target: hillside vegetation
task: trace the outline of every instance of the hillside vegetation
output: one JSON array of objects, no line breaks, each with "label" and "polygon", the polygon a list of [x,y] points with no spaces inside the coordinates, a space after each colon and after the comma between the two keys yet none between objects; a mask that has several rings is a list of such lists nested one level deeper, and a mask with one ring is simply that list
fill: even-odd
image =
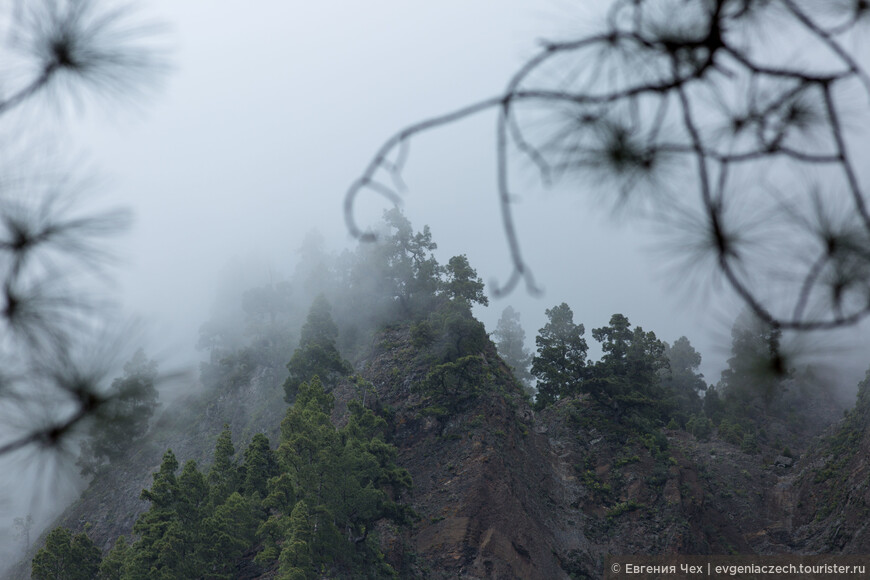
[{"label": "hillside vegetation", "polygon": [[[537,334],[535,354],[525,351],[518,315],[508,311],[491,337],[472,313],[472,306],[488,304],[483,284],[464,255],[439,265],[429,228],[417,233],[400,212],[386,212],[379,242],[333,257],[316,238],[309,239],[291,281],[252,289],[235,305],[224,305],[203,327],[200,344],[207,356],[200,373],[201,390],[174,402],[127,434],[123,451],[106,447],[107,434],[94,432],[83,442],[82,468],[91,485],[8,577],[127,579],[150,578],[598,578],[606,554],[860,553],[870,551],[870,536],[866,536],[870,445],[867,379],[860,387],[857,405],[844,416],[829,386],[813,369],[795,368],[771,358],[781,335],[745,315],[735,323],[730,364],[715,387],[697,372],[702,359],[685,336],[669,344],[618,314],[590,333],[604,354],[590,361],[584,328],[565,302],[546,311],[548,322]],[[116,385],[139,385],[132,410],[154,409],[147,384],[155,367],[140,354]]]}]

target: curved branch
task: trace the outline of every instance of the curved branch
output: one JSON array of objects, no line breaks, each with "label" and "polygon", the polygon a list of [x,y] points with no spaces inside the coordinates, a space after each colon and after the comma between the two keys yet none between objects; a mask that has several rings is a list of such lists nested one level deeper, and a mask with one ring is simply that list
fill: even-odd
[{"label": "curved branch", "polygon": [[[747,52],[726,42],[721,33],[737,15],[723,15],[724,1],[715,2],[712,29],[700,37],[683,41],[644,37],[642,1],[617,0],[609,13],[610,31],[571,41],[549,43],[522,64],[509,79],[504,91],[499,95],[409,126],[388,138],[346,194],[343,208],[349,232],[357,238],[373,239],[359,228],[353,216],[355,198],[366,188],[400,204],[401,178],[410,139],[422,132],[455,122],[492,108],[498,108],[496,140],[497,168],[496,182],[502,222],[513,270],[505,283],[495,289],[496,296],[512,291],[523,279],[533,293],[537,288],[521,252],[511,207],[510,164],[512,152],[534,164],[546,186],[564,165],[550,155],[554,144],[558,149],[573,131],[587,130],[584,123],[562,127],[539,143],[527,132],[518,105],[588,107],[595,109],[590,129],[607,115],[618,114],[617,107],[628,101],[636,126],[643,126],[647,150],[691,157],[717,258],[717,266],[730,287],[761,320],[775,327],[793,330],[821,330],[852,324],[870,314],[870,304],[851,313],[832,311],[813,320],[803,320],[810,296],[827,261],[825,257],[815,260],[796,281],[800,286],[789,320],[775,317],[766,297],[758,294],[741,265],[742,255],[734,246],[735,240],[723,223],[726,172],[737,165],[746,168],[763,161],[786,158],[806,167],[834,166],[841,168],[849,185],[849,192],[866,230],[870,233],[870,216],[844,136],[842,122],[831,92],[833,83],[858,77],[870,93],[870,77],[830,34],[821,28],[791,0],[784,0],[786,7],[799,22],[833,51],[839,59],[829,70],[815,73],[756,63]],[[699,84],[717,91],[709,70],[718,71],[727,79],[749,77],[749,112],[730,120],[758,131],[753,140],[739,152],[729,152],[701,133],[703,114],[692,110],[699,96],[691,90]],[[585,57],[581,51],[590,47],[632,52],[638,61],[646,55],[655,60],[653,73],[621,76],[619,84],[594,92],[592,85],[598,81],[598,67],[554,89],[532,85],[533,74],[558,56]],[[791,116],[790,101],[817,87],[822,91],[826,113],[816,115],[832,134],[836,151],[813,153],[782,145],[792,127],[802,128],[801,119]],[[678,142],[670,142],[660,134],[670,120],[669,103],[675,95],[682,134]],[[580,140],[567,151],[582,158],[570,161],[570,167],[592,167],[595,148]],[[640,121],[646,111],[638,106],[640,99],[657,99],[649,128]],[[391,173],[393,188],[375,178],[381,169]],[[761,91],[766,82],[780,83],[771,95]],[[623,9],[633,9],[623,26]],[[722,165],[717,184],[714,165]],[[721,63],[724,54],[733,68]],[[396,161],[388,159],[398,149]],[[570,89],[575,82],[584,88]]]},{"label": "curved branch", "polygon": [[805,27],[822,40],[846,65],[851,73],[857,76],[861,81],[869,95],[870,93],[870,78],[857,63],[830,34],[817,25],[791,0],[782,0],[785,5]]},{"label": "curved branch", "polygon": [[815,260],[803,282],[799,297],[792,315],[792,319],[796,321],[800,321],[809,299],[809,297],[829,257],[827,252],[821,254],[817,260]]},{"label": "curved branch", "polygon": [[493,294],[498,297],[506,294],[512,291],[521,279],[525,279],[527,288],[533,294],[540,293],[529,270],[522,257],[512,213],[510,209],[510,197],[509,178],[507,121],[509,113],[510,102],[505,100],[500,111],[497,123],[497,186],[503,227],[508,243],[511,260],[513,267],[513,272],[504,286],[494,285]]},{"label": "curved branch", "polygon": [[[437,127],[446,125],[500,105],[503,101],[503,97],[486,99],[440,116],[431,118],[409,126],[396,133],[383,144],[368,165],[360,178],[353,183],[345,194],[344,207],[345,222],[351,235],[359,239],[372,239],[372,234],[365,233],[358,227],[353,212],[355,200],[362,190],[369,188],[375,183],[374,176],[380,168],[389,165],[387,159],[391,152],[397,147],[415,135]],[[400,201],[398,195],[393,198],[395,204]],[[376,188],[380,193],[384,194],[385,190]]]},{"label": "curved branch", "polygon": [[13,109],[31,97],[48,84],[56,69],[54,66],[49,66],[30,84],[12,96],[0,102],[0,115],[1,115]]}]

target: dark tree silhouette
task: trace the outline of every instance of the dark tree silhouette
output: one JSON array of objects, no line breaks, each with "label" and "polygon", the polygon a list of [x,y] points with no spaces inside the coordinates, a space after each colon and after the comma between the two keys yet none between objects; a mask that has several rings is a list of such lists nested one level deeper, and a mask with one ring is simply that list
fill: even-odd
[{"label": "dark tree silhouette", "polygon": [[[856,48],[870,18],[870,9],[864,0],[813,2],[797,0],[615,0],[599,32],[559,41],[544,41],[539,51],[520,65],[500,94],[403,128],[386,141],[345,196],[345,216],[350,233],[364,240],[374,237],[355,222],[354,203],[364,190],[400,203],[409,142],[420,134],[491,110],[497,114],[495,141],[500,211],[514,270],[495,295],[512,291],[522,280],[533,291],[536,285],[523,255],[512,215],[511,166],[516,162],[532,162],[545,185],[567,178],[609,200],[615,208],[638,208],[680,236],[674,245],[694,271],[704,265],[729,286],[764,323],[785,330],[803,331],[835,328],[855,323],[870,313],[870,213],[866,205],[860,144],[846,128],[867,121],[870,78],[861,64],[867,61]],[[807,58],[796,58],[794,47],[800,45]]]},{"label": "dark tree silhouette", "polygon": [[[87,418],[96,417],[119,394],[108,392],[106,382],[116,368],[119,354],[104,330],[110,321],[100,303],[84,291],[83,275],[88,272],[105,276],[106,238],[126,229],[128,213],[119,209],[93,213],[76,202],[87,181],[60,167],[56,158],[39,167],[36,155],[15,153],[32,147],[29,134],[20,132],[3,141],[3,187],[0,191],[0,408],[6,428],[0,437],[0,455],[35,446],[58,449]],[[52,108],[60,121],[72,104],[78,112],[94,97],[108,100],[141,95],[155,85],[166,59],[159,45],[159,27],[145,22],[137,12],[124,3],[96,0],[13,0],[0,6],[0,124],[13,130],[29,118]]]}]

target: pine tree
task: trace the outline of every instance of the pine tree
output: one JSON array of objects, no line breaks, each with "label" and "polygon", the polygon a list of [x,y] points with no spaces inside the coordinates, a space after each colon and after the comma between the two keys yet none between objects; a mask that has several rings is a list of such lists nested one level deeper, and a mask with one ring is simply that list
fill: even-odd
[{"label": "pine tree", "polygon": [[194,460],[189,460],[184,465],[178,479],[178,493],[175,505],[175,511],[178,519],[192,540],[198,540],[201,535],[200,525],[209,511],[209,486],[204,475],[199,470],[197,464]]},{"label": "pine tree", "polygon": [[432,240],[432,235],[428,226],[424,226],[423,231],[414,233],[410,222],[399,209],[394,208],[384,212],[383,220],[391,234],[382,241],[381,245],[385,261],[385,278],[390,286],[385,295],[389,300],[394,300],[400,305],[401,315],[408,318],[415,318],[427,312],[434,299],[439,284],[440,267],[432,253],[438,246]]},{"label": "pine tree", "polygon": [[[309,552],[316,568],[323,564],[347,571],[353,569],[353,562],[360,558],[373,567],[380,561],[366,540],[375,521],[387,517],[398,521],[404,519],[404,510],[392,499],[411,484],[407,471],[395,466],[396,448],[384,441],[385,421],[356,401],[349,405],[350,416],[347,425],[339,431],[331,424],[330,415],[334,402],[332,395],[323,391],[319,379],[301,385],[296,403],[289,409],[281,427],[283,440],[277,451],[282,468],[289,477],[282,485],[284,492],[276,489],[281,478],[273,478],[269,484],[273,492],[268,501],[273,506],[285,505],[292,488],[299,496],[291,514],[273,515],[257,532],[266,545],[262,561],[277,554],[277,545],[281,543],[280,559],[282,572],[291,577],[305,578],[302,555]],[[298,522],[303,520],[302,505],[307,513],[310,524],[303,527],[311,530],[310,542],[301,540]]]},{"label": "pine tree", "polygon": [[645,402],[660,401],[666,396],[661,386],[661,374],[668,366],[664,345],[653,332],[646,332],[640,327],[631,328],[631,324],[625,315],[616,313],[610,319],[610,325],[592,330],[592,335],[599,342],[604,353],[600,361],[593,366],[591,374],[593,379],[587,382],[587,389],[597,395]]},{"label": "pine tree", "polygon": [[770,410],[770,406],[781,396],[785,388],[785,379],[789,378],[791,370],[781,348],[782,331],[760,320],[747,311],[739,315],[732,328],[732,339],[731,356],[728,360],[728,368],[723,371],[717,389],[723,394],[723,401],[729,413],[746,418],[758,419]]},{"label": "pine tree", "polygon": [[150,420],[158,405],[158,393],[155,386],[158,379],[157,362],[148,359],[140,348],[123,367],[124,375],[113,381],[108,396],[108,401],[97,409],[90,426],[88,436],[82,444],[82,452],[78,461],[83,475],[91,475],[103,465],[125,456],[133,445],[147,433]]},{"label": "pine tree", "polygon": [[129,544],[124,536],[119,536],[113,547],[101,563],[99,573],[98,580],[122,580],[125,564],[129,551]]},{"label": "pine tree", "polygon": [[244,452],[244,459],[240,470],[241,480],[241,489],[247,497],[265,498],[268,494],[268,480],[278,475],[278,466],[274,451],[270,449],[269,439],[263,433],[258,433],[253,437],[251,442]]},{"label": "pine tree", "polygon": [[185,541],[176,510],[180,492],[176,472],[179,466],[176,458],[171,450],[166,450],[159,470],[153,476],[154,481],[150,490],[143,490],[140,497],[150,502],[151,507],[140,515],[133,528],[134,532],[140,539],[130,546],[129,551],[122,576],[123,580],[173,579],[179,577],[181,562],[184,556]]},{"label": "pine tree", "polygon": [[32,561],[32,568],[31,577],[35,580],[92,580],[97,577],[101,562],[101,552],[85,533],[80,533],[73,536],[68,528],[58,527],[51,531],[47,536],[45,546],[38,551]]},{"label": "pine tree", "polygon": [[532,384],[533,376],[529,370],[532,362],[532,355],[525,345],[525,332],[520,323],[520,314],[510,306],[504,309],[493,334],[498,352],[504,361],[512,370],[514,375],[528,394],[532,395],[534,391]]},{"label": "pine tree", "polygon": [[574,323],[572,310],[565,302],[553,308],[545,311],[549,321],[539,332],[536,338],[537,352],[533,359],[531,373],[538,379],[537,388],[536,407],[540,409],[564,397],[579,393],[586,371],[587,342],[582,337],[585,331],[583,325]]},{"label": "pine tree", "polygon": [[308,507],[304,501],[300,500],[294,507],[289,519],[287,539],[279,557],[279,578],[283,580],[306,580],[315,576],[315,570],[313,564],[311,551],[312,529]]},{"label": "pine tree", "polygon": [[696,415],[702,411],[703,401],[701,397],[707,387],[703,375],[698,372],[701,362],[701,355],[692,346],[688,339],[684,336],[676,340],[672,346],[665,344],[665,354],[669,363],[669,371],[663,374],[663,383],[675,399],[678,410],[677,415],[678,423],[684,427],[690,416]]},{"label": "pine tree", "polygon": [[324,296],[320,295],[316,298],[311,307],[305,324],[302,329],[299,347],[295,351],[287,365],[289,374],[284,384],[285,399],[289,404],[294,401],[300,385],[316,376],[320,377],[322,383],[331,386],[337,378],[348,375],[352,370],[350,365],[341,356],[336,346],[338,330],[331,316],[331,307]]},{"label": "pine tree", "polygon": [[465,254],[451,257],[444,269],[447,278],[443,283],[443,293],[452,300],[469,308],[476,303],[487,307],[489,302],[484,292],[484,284],[474,268],[470,266]]},{"label": "pine tree", "polygon": [[239,472],[232,459],[235,453],[230,429],[228,424],[224,424],[223,429],[216,442],[214,457],[214,461],[209,471],[208,478],[210,489],[212,506],[217,506],[223,503],[230,494],[237,489],[239,482]]},{"label": "pine tree", "polygon": [[251,546],[254,540],[257,523],[255,507],[238,492],[233,492],[222,505],[217,506],[203,522],[203,546],[201,552],[202,570],[208,572],[205,576],[210,579],[223,579],[230,580],[236,577],[235,564]]}]

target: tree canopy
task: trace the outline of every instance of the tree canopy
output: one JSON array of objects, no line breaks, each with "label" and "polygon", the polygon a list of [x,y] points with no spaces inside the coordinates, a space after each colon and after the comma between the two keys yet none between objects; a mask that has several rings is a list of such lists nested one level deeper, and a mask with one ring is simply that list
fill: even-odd
[{"label": "tree canopy", "polygon": [[81,452],[78,462],[84,475],[91,475],[104,464],[112,462],[124,456],[148,431],[150,421],[158,405],[158,394],[155,385],[158,379],[157,362],[147,358],[140,348],[123,367],[124,374],[112,382],[106,403],[100,406],[90,423],[88,436],[81,445]]},{"label": "tree canopy", "polygon": [[325,296],[320,295],[315,300],[311,307],[305,324],[302,328],[299,346],[293,354],[287,365],[289,375],[284,383],[285,399],[288,403],[293,401],[300,385],[316,376],[328,385],[332,385],[335,379],[350,374],[351,366],[341,356],[336,345],[338,330],[331,316],[331,307]]},{"label": "tree canopy", "polygon": [[501,316],[493,333],[499,354],[508,366],[510,366],[515,376],[527,393],[531,394],[533,376],[529,370],[532,362],[532,354],[525,345],[525,332],[520,322],[520,314],[508,305],[503,311]]},{"label": "tree canopy", "polygon": [[531,373],[538,379],[536,404],[539,408],[556,401],[562,397],[579,393],[583,382],[586,377],[586,359],[588,347],[583,335],[585,331],[583,324],[575,324],[573,320],[573,310],[564,302],[559,305],[545,311],[548,321],[536,337],[537,353],[532,360]]}]

